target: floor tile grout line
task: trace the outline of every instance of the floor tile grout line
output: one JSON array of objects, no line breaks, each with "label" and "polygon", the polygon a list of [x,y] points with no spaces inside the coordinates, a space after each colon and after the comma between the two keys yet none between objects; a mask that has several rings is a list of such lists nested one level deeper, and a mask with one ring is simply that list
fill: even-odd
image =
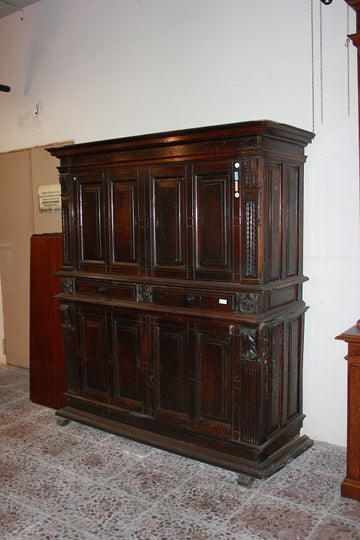
[{"label": "floor tile grout line", "polygon": [[[164,496],[157,499],[152,505],[141,513],[136,519],[137,521],[142,519],[142,516],[152,512],[154,508],[163,504],[166,499],[174,492],[180,490],[183,485],[190,481],[190,478],[178,486]],[[114,487],[113,490],[129,497],[129,495],[126,491]],[[142,499],[132,494],[130,496],[135,500],[144,500],[149,503],[148,499]],[[69,471],[73,474],[71,475],[81,477],[77,475],[73,471]],[[99,483],[107,484],[105,482],[99,481]],[[68,472],[65,468],[63,472]],[[183,513],[179,510],[179,515]],[[147,456],[142,459],[146,459]],[[48,462],[45,463],[48,465]],[[58,466],[61,467],[61,465]],[[94,479],[89,479],[92,480]]]},{"label": "floor tile grout line", "polygon": [[[24,498],[16,496],[11,495],[11,494],[7,496],[16,503],[23,507],[27,508],[32,512],[34,512],[39,515],[39,519],[25,527],[21,532],[22,534],[27,530],[31,530],[37,523],[41,523],[40,516],[46,517],[50,520],[54,520],[60,525],[66,525],[72,529],[82,531],[84,526],[84,521],[79,524],[82,528],[80,528],[73,523],[70,518],[62,517],[60,518],[52,512],[47,512],[44,510],[39,510],[39,508],[29,503],[29,499]],[[91,538],[95,540],[97,536],[92,534],[91,532],[87,531],[87,535],[91,535]],[[19,536],[19,540],[22,538]]]},{"label": "floor tile grout line", "polygon": [[[336,507],[336,503],[338,503],[343,500],[343,499],[340,494],[340,487],[339,489],[339,493],[334,499],[331,504],[328,508],[327,514],[332,515],[332,514],[337,516],[343,520],[344,521],[352,525],[355,525],[359,527],[359,521],[353,519],[349,516],[345,516],[337,512]],[[350,500],[348,499],[344,499],[348,501]]]},{"label": "floor tile grout line", "polygon": [[[53,465],[45,461],[32,456],[36,462],[45,463],[46,468],[48,467],[52,470],[58,469],[62,469],[63,473],[67,476],[72,477],[75,479],[83,481],[84,485],[88,484],[91,485],[94,483],[94,478],[89,477],[84,480],[83,476],[74,472],[75,471],[70,471],[63,467],[61,464]],[[129,493],[122,489],[112,486],[111,489],[113,492],[136,501],[148,502],[150,504],[150,501],[147,499],[141,498]],[[26,502],[28,499],[17,496],[9,495],[12,499],[17,501],[24,506],[27,506],[33,510],[38,511],[38,508]],[[150,510],[153,507],[161,503],[160,499],[150,505],[149,509],[144,510],[143,514]],[[53,515],[48,513],[43,510],[39,512],[49,517]],[[101,484],[107,486],[106,480],[102,481],[97,481],[97,484]],[[68,524],[72,525],[71,523]]]},{"label": "floor tile grout line", "polygon": [[[54,464],[50,464],[52,463],[47,460],[41,460],[37,459],[37,461],[42,462],[47,465],[53,468],[59,466],[64,470],[67,470],[60,464],[56,465],[56,463]],[[150,458],[153,453],[152,451],[149,455],[139,458],[139,462],[141,462],[141,463],[145,460]],[[79,435],[79,436],[72,432],[71,436],[74,437],[78,440],[84,440],[84,437]],[[287,502],[287,499],[282,498],[283,502]],[[265,482],[267,482],[272,479],[266,479]],[[261,487],[261,484],[259,484],[258,489],[262,488]],[[31,441],[29,441],[29,446],[31,443]],[[130,465],[127,467],[126,468],[130,468]],[[50,427],[48,431],[51,431]],[[27,446],[25,442],[25,447]],[[293,504],[297,504],[299,503],[295,503]],[[156,450],[157,449],[153,450],[156,451]]]},{"label": "floor tile grout line", "polygon": [[[71,470],[66,469],[61,463],[51,463],[51,461],[45,460],[38,457],[32,454],[32,459],[40,464],[53,471],[59,469],[68,476],[71,476],[79,480],[83,481],[84,484],[91,484],[94,482],[94,478],[90,476],[84,479],[83,474],[79,474]],[[145,501],[148,502],[148,499],[142,498],[139,497],[113,485],[111,488],[114,492],[130,497],[135,500]],[[97,480],[97,484],[108,486],[108,482],[115,477],[111,476],[109,478]],[[164,495],[157,499],[155,504],[161,503],[161,502],[166,496]],[[124,469],[124,475],[126,472],[126,470],[131,468],[130,464]],[[149,456],[146,456],[139,461],[141,462]]]},{"label": "floor tile grout line", "polygon": [[[144,531],[144,524],[143,520],[146,515],[156,510],[156,508],[161,508],[166,499],[181,492],[185,488],[187,483],[190,482],[190,478],[186,478],[183,482],[175,487],[170,491],[154,500],[152,505],[150,500],[130,493],[128,491],[117,488],[115,483],[112,487],[112,491],[123,494],[122,496],[132,497],[134,499],[148,502],[149,506],[142,511],[131,523],[131,530],[134,534],[133,538],[141,538],[136,536],[136,530],[139,525]],[[314,509],[310,507],[310,504],[297,501],[293,501],[285,496],[281,496],[281,493],[273,494],[268,492],[262,493],[263,484],[259,483],[254,492],[254,485],[251,489],[251,495],[245,500],[243,500],[238,508],[226,516],[228,524],[230,524],[230,519],[249,505],[256,500],[257,494],[261,493],[265,499],[271,499],[275,502],[280,502],[287,507],[298,509],[308,513],[314,516]],[[329,516],[334,516],[356,530],[356,526],[360,525],[358,521],[353,521],[345,514],[341,512],[341,507],[336,505],[341,500],[339,494],[335,493],[329,504],[323,503],[317,511],[317,517],[319,520],[305,538],[310,540],[317,532],[323,530],[322,528],[326,520],[329,522]],[[92,476],[86,476],[84,480],[83,476],[66,468],[65,464],[57,463],[51,463],[51,460],[45,459],[36,460],[45,470],[49,469],[54,470],[55,467],[59,468],[67,475],[78,478],[83,479],[86,485],[92,485],[95,481]],[[24,422],[37,423],[37,418],[42,412],[42,410],[24,414],[22,419]],[[293,471],[294,475],[299,474],[304,474],[311,461],[309,458],[308,462],[299,463],[297,461]],[[322,469],[321,475],[336,482],[338,481],[339,473],[334,474]],[[146,455],[141,457],[138,462],[139,466],[145,464],[147,460],[153,458],[154,454],[157,450],[153,448],[153,451]],[[84,441],[86,438],[86,434],[80,434],[72,432],[68,435],[78,441]],[[0,405],[0,413],[4,411],[6,406],[11,406],[24,398],[19,398]],[[93,439],[94,448],[100,444],[105,451],[106,449],[105,443],[110,442],[110,449],[112,441],[108,439],[100,442]],[[74,529],[73,523],[71,523],[69,518],[59,521],[58,516],[56,518],[58,522]],[[218,527],[218,523],[216,520],[210,530],[217,529],[221,532],[227,531],[226,527]],[[108,484],[108,481],[104,476],[95,482],[100,483],[100,487]],[[54,425],[48,426],[44,423],[41,428],[47,428],[47,433],[54,432]],[[34,528],[37,522],[35,522],[25,528],[30,531]],[[23,448],[18,447],[15,451],[15,455],[23,452]],[[256,528],[251,529],[260,539],[261,535]],[[126,474],[126,470],[130,469],[132,465],[128,464],[124,469],[124,474]],[[273,478],[270,478],[265,480],[269,487]],[[47,518],[51,519],[52,515],[50,512],[44,514]],[[320,453],[315,456],[314,462],[319,459]],[[201,522],[201,518],[197,518],[195,512],[195,521]],[[229,531],[229,537],[233,538],[233,534]],[[183,512],[183,508],[179,507],[180,514]],[[91,531],[87,531],[86,535],[91,535]],[[222,485],[226,484],[227,480],[220,483]],[[3,372],[0,369],[0,377]],[[0,392],[3,387],[0,384]],[[329,460],[329,454],[325,457]],[[239,487],[244,494],[243,488]],[[289,465],[290,468],[295,461]],[[8,452],[7,455],[14,455]],[[248,523],[248,528],[252,525]],[[278,487],[281,488],[281,482]],[[76,531],[80,529],[75,527]],[[100,538],[92,536],[91,538]],[[336,459],[338,459],[338,452]],[[246,538],[242,536],[240,538]],[[340,490],[340,481],[339,488]]]}]

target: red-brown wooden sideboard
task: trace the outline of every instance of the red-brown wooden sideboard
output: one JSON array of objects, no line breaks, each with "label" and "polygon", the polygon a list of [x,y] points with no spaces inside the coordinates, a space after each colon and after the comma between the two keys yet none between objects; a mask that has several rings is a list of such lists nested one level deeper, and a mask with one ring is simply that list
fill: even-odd
[{"label": "red-brown wooden sideboard", "polygon": [[345,497],[360,500],[360,325],[356,325],[338,336],[337,339],[347,342],[348,346],[348,352],[346,359],[348,362],[348,402],[347,425],[347,468],[346,477],[341,485],[341,494]]},{"label": "red-brown wooden sideboard", "polygon": [[58,301],[53,297],[61,290],[61,279],[54,274],[62,263],[63,255],[62,234],[36,234],[31,237],[30,293],[30,399],[34,402],[57,409],[66,405],[66,399],[64,395],[66,388],[66,380],[64,342]]}]

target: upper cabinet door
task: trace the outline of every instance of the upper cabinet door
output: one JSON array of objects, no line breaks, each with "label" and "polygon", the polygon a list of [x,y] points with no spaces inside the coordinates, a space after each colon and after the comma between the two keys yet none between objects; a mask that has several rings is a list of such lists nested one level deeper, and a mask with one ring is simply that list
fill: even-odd
[{"label": "upper cabinet door", "polygon": [[195,258],[195,278],[203,279],[227,281],[232,279],[233,273],[232,255],[233,247],[233,212],[231,192],[231,169],[227,162],[223,163],[210,163],[202,165],[196,165],[194,169],[194,204]]},{"label": "upper cabinet door", "polygon": [[79,269],[89,271],[103,271],[106,267],[105,223],[105,190],[104,175],[101,171],[97,173],[87,173],[81,174],[76,177],[77,185],[77,203],[75,206],[77,228]]},{"label": "upper cabinet door", "polygon": [[140,196],[139,172],[134,169],[117,169],[109,173],[109,210],[108,214],[109,222],[109,269],[111,272],[132,275],[140,273],[140,252],[144,251],[141,247],[141,239],[144,233],[143,229],[144,225],[143,220],[140,220],[142,199]]},{"label": "upper cabinet door", "polygon": [[150,205],[146,206],[150,209],[150,240],[151,266],[151,275],[165,277],[187,277],[188,265],[188,241],[187,237],[188,201],[189,195],[188,190],[187,171],[185,166],[165,166],[150,169]]}]

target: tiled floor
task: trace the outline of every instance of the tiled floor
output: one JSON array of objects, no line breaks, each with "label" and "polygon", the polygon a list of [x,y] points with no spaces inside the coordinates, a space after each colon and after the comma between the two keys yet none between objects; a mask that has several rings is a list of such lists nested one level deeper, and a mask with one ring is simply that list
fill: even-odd
[{"label": "tiled floor", "polygon": [[201,539],[296,539],[329,540],[360,539],[360,503],[339,497],[339,488],[345,473],[345,448],[319,443],[266,481],[255,481],[251,487],[238,486],[235,473],[186,459],[72,422],[62,427],[57,424],[53,410],[31,403],[28,397],[28,370],[0,366],[0,538],[28,540],[56,539],[61,540],[164,539],[168,540]]}]

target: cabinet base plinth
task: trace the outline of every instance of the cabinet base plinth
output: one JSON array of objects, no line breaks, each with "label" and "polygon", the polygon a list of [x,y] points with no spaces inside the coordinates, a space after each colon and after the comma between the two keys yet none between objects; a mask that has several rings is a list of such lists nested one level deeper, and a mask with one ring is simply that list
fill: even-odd
[{"label": "cabinet base plinth", "polygon": [[341,495],[344,497],[349,498],[360,501],[360,481],[356,480],[346,477],[342,483],[341,486]]},{"label": "cabinet base plinth", "polygon": [[232,450],[228,452],[211,448],[211,437],[204,437],[202,444],[181,440],[180,438],[170,437],[143,429],[105,417],[100,416],[68,406],[54,413],[58,416],[113,433],[135,441],[159,448],[170,452],[237,472],[254,478],[265,479],[273,474],[313,445],[313,441],[305,435],[295,437],[264,459],[260,447],[252,453],[257,457],[252,461],[243,457],[244,449],[247,445],[229,441],[227,445]]}]

